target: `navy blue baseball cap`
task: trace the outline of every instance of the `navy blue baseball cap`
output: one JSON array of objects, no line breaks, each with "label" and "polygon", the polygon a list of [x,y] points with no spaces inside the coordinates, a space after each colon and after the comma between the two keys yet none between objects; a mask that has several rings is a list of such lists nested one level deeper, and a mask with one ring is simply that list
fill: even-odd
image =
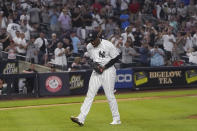
[{"label": "navy blue baseball cap", "polygon": [[97,37],[98,39],[98,32],[94,31],[89,33],[87,38],[86,41],[88,43],[94,41]]}]

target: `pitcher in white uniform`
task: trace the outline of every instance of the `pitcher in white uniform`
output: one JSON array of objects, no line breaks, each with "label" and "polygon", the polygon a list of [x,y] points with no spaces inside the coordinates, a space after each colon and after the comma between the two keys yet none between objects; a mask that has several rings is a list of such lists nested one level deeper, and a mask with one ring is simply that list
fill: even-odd
[{"label": "pitcher in white uniform", "polygon": [[103,87],[105,94],[108,100],[109,104],[112,114],[113,120],[110,124],[112,125],[121,124],[120,117],[118,109],[118,107],[116,99],[114,95],[114,88],[116,76],[116,70],[114,66],[114,65],[119,59],[121,55],[115,46],[110,42],[106,40],[99,38],[100,34],[100,31],[99,33],[95,32],[93,32],[89,35],[88,39],[89,43],[87,46],[87,50],[89,55],[92,60],[100,65],[101,69],[100,69],[102,73],[97,73],[94,69],[91,75],[89,83],[89,87],[86,98],[85,98],[84,102],[81,107],[80,112],[80,114],[76,117],[71,116],[71,120],[81,126],[83,126],[85,121],[85,119],[90,109],[95,96],[97,93],[101,85]]}]

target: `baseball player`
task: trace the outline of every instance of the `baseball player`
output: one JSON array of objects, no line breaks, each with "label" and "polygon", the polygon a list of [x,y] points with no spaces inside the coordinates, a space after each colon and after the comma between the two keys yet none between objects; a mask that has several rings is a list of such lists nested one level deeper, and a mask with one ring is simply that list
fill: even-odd
[{"label": "baseball player", "polygon": [[94,98],[98,91],[101,85],[103,87],[104,91],[109,103],[112,114],[113,120],[110,124],[112,125],[121,124],[120,117],[118,109],[118,107],[116,99],[114,95],[114,88],[116,76],[116,70],[114,66],[114,65],[119,59],[121,55],[115,46],[110,42],[106,40],[99,38],[100,34],[100,31],[99,33],[95,32],[92,32],[89,36],[89,43],[87,46],[87,50],[90,57],[93,61],[92,65],[94,70],[93,71],[91,75],[89,83],[89,87],[86,98],[85,98],[84,102],[81,107],[80,112],[80,114],[76,117],[71,116],[71,120],[81,126],[83,126],[85,121],[85,119],[91,107]]}]

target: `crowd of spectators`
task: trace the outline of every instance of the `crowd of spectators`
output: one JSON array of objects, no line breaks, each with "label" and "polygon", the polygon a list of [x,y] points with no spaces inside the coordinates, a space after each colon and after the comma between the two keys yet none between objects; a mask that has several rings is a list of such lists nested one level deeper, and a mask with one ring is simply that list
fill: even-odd
[{"label": "crowd of spectators", "polygon": [[[86,52],[86,41],[88,34],[95,30],[102,29],[102,37],[112,42],[122,53],[122,58],[120,62],[120,67],[124,68],[134,66],[158,66],[173,65],[174,62],[181,61],[190,64],[197,64],[197,2],[194,0],[5,0],[0,0],[0,50],[8,53],[6,59],[19,59],[29,61],[34,58],[35,63],[47,66],[50,64],[54,64],[63,69],[68,70],[73,70],[85,68],[88,68],[88,55]],[[4,59],[5,55],[1,52],[0,57]]]}]

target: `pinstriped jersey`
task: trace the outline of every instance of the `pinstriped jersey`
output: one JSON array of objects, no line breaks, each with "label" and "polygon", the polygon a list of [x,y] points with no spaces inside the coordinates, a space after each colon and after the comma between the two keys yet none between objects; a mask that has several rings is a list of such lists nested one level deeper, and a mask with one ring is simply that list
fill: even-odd
[{"label": "pinstriped jersey", "polygon": [[103,66],[107,64],[110,60],[115,58],[115,57],[119,55],[119,52],[117,48],[109,41],[103,39],[102,38],[100,43],[97,47],[93,47],[91,43],[90,42],[87,46],[87,50],[90,57],[93,61],[98,63]]}]

